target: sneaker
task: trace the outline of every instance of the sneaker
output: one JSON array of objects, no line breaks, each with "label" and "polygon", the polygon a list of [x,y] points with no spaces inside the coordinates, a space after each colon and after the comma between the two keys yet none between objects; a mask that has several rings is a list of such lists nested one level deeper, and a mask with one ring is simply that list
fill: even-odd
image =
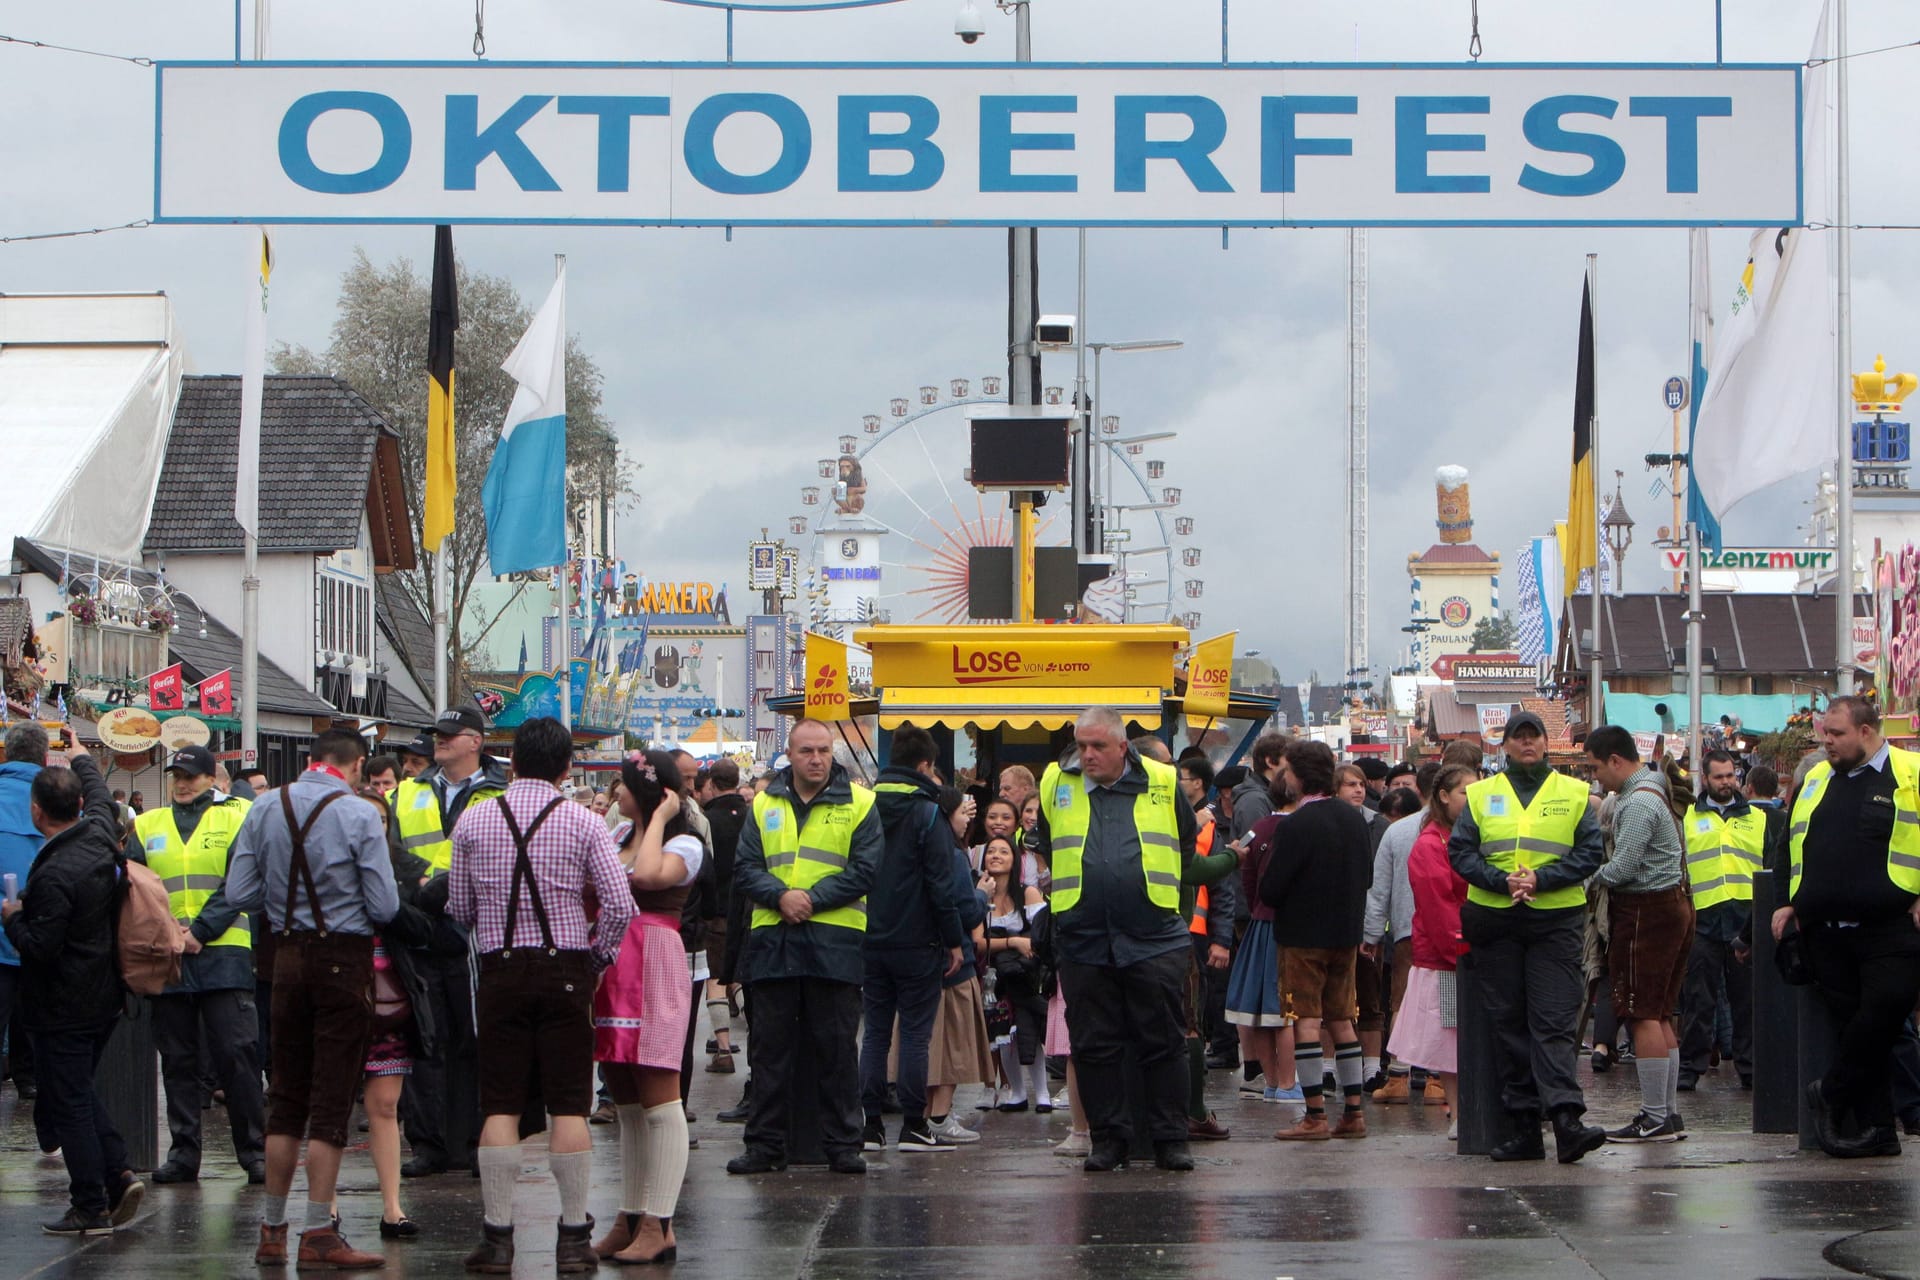
[{"label": "sneaker", "polygon": [[83,1236],[111,1234],[115,1228],[110,1216],[105,1211],[89,1214],[71,1206],[64,1216],[57,1221],[43,1224],[42,1229],[44,1233],[57,1236]]},{"label": "sneaker", "polygon": [[1263,1096],[1263,1101],[1271,1103],[1292,1104],[1305,1107],[1304,1093],[1297,1082],[1293,1087],[1268,1089]]},{"label": "sneaker", "polygon": [[1680,1132],[1672,1128],[1671,1117],[1654,1118],[1642,1110],[1631,1122],[1620,1128],[1606,1133],[1606,1141],[1614,1143],[1629,1144],[1676,1141]]},{"label": "sneaker", "polygon": [[1684,1140],[1687,1136],[1686,1127],[1682,1115],[1676,1110],[1670,1110],[1667,1120],[1668,1127],[1678,1140]]},{"label": "sneaker", "polygon": [[928,1153],[954,1150],[954,1144],[935,1133],[926,1119],[903,1122],[898,1141],[898,1147],[903,1152]]},{"label": "sneaker", "polygon": [[1069,1090],[1064,1087],[1051,1097],[1051,1107],[1057,1110],[1070,1108]]},{"label": "sneaker", "polygon": [[886,1146],[886,1137],[882,1121],[877,1118],[870,1118],[865,1122],[862,1141],[862,1151],[875,1152],[883,1151]]},{"label": "sneaker", "polygon": [[981,1134],[964,1126],[955,1114],[950,1113],[944,1121],[938,1124],[930,1124],[930,1128],[935,1135],[954,1145],[965,1145],[980,1142]]},{"label": "sneaker", "polygon": [[1251,1099],[1262,1099],[1268,1091],[1264,1075],[1258,1072],[1244,1080],[1239,1086],[1239,1093],[1242,1098]]},{"label": "sneaker", "polygon": [[144,1195],[145,1184],[130,1171],[123,1171],[119,1178],[108,1190],[108,1209],[111,1225],[116,1229],[129,1223],[136,1216]]},{"label": "sneaker", "polygon": [[1387,1085],[1387,1077],[1384,1071],[1376,1070],[1374,1074],[1363,1082],[1362,1088],[1364,1093],[1371,1095]]},{"label": "sneaker", "polygon": [[1064,1158],[1083,1159],[1091,1154],[1091,1140],[1089,1132],[1073,1131],[1064,1140],[1053,1147],[1053,1154]]}]

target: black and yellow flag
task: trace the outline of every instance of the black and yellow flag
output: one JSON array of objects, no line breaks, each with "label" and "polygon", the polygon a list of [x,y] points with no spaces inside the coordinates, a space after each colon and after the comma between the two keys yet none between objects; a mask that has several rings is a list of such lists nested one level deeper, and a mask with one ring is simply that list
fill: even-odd
[{"label": "black and yellow flag", "polygon": [[1583,284],[1574,407],[1573,444],[1565,544],[1563,548],[1564,596],[1575,596],[1581,570],[1594,571],[1594,590],[1598,591],[1597,539],[1594,460],[1592,454],[1592,433],[1595,404],[1595,368],[1593,328],[1590,289]]},{"label": "black and yellow flag", "polygon": [[430,384],[427,435],[423,536],[424,549],[437,552],[443,539],[453,533],[456,484],[454,418],[454,345],[459,321],[451,225],[436,226],[431,297],[428,367]]}]

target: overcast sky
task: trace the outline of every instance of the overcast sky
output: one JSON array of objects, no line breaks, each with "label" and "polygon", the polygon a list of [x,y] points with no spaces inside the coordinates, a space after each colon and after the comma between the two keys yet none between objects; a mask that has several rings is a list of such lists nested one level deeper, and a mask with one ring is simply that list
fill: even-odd
[{"label": "overcast sky", "polygon": [[[556,250],[570,256],[569,323],[606,372],[606,411],[644,467],[644,500],[621,528],[623,555],[655,579],[744,581],[745,541],[765,525],[780,528],[836,436],[920,384],[1004,370],[1005,233],[988,230],[779,230],[722,231],[461,227],[457,247],[472,267],[511,277],[532,304],[544,293]],[[1602,474],[1625,469],[1628,508],[1640,523],[1628,580],[1643,589],[1664,581],[1650,543],[1669,506],[1650,495],[1640,455],[1669,443],[1660,384],[1685,368],[1686,236],[1682,231],[1384,230],[1372,232],[1372,660],[1383,668],[1397,660],[1409,598],[1404,558],[1434,541],[1433,469],[1450,462],[1470,468],[1477,542],[1506,557],[1564,513],[1578,297],[1586,252],[1600,254],[1599,352]],[[1293,679],[1340,670],[1346,234],[1335,230],[1235,232],[1225,252],[1218,231],[1103,231],[1091,236],[1090,335],[1099,340],[1180,337],[1184,351],[1107,359],[1103,406],[1131,431],[1178,430],[1164,455],[1205,550],[1203,632],[1235,628]],[[151,212],[153,72],[118,62],[1,44],[0,236],[117,224]],[[197,372],[239,370],[244,249],[235,229],[168,227],[0,247],[0,291],[164,290],[175,300]],[[1712,61],[1712,0],[1481,0],[1485,57],[1492,61]],[[1235,59],[1454,61],[1465,55],[1469,4],[1413,0],[1237,0],[1232,26]],[[719,59],[724,51],[721,15],[650,0],[489,0],[488,54],[512,60]],[[906,0],[846,14],[739,15],[738,60],[1008,60],[1013,22],[987,10],[988,36],[969,49],[951,35],[958,0]],[[465,0],[275,5],[270,53],[281,59],[469,58],[474,7]],[[1212,60],[1220,54],[1217,0],[1033,0],[1036,57],[1065,60]],[[233,7],[225,0],[91,0],[15,11],[3,34],[146,57],[229,58]],[[1918,48],[1853,61],[1853,216],[1860,223],[1920,222],[1920,183],[1909,157]],[[286,228],[275,235],[274,338],[324,347],[340,275],[358,244],[376,260],[431,257],[429,228]],[[1893,368],[1920,367],[1920,325],[1908,297],[1920,266],[1920,234],[1863,230],[1854,236],[1855,369],[1884,349]],[[1811,43],[1819,0],[1741,0],[1728,8],[1727,60],[1800,61]],[[1812,476],[1749,500],[1726,523],[1730,545],[1798,541]],[[1912,0],[1853,0],[1850,47],[1864,50],[1920,37]],[[1048,230],[1041,247],[1042,311],[1074,310],[1074,235]],[[1715,295],[1730,300],[1749,233],[1712,234]],[[1050,358],[1045,382],[1072,385],[1071,356]]]}]

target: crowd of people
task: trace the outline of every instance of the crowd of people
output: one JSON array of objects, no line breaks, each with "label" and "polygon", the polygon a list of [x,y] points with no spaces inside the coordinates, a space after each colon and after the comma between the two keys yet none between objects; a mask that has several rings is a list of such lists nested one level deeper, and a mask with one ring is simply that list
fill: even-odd
[{"label": "crowd of people", "polygon": [[[1611,725],[1587,733],[1579,770],[1549,762],[1544,724],[1525,712],[1507,723],[1497,769],[1466,741],[1425,764],[1340,763],[1325,743],[1268,732],[1228,767],[1129,732],[1117,712],[1087,709],[1058,761],[949,778],[932,734],[901,725],[871,788],[851,776],[823,722],[794,724],[783,765],[744,782],[736,763],[656,750],[630,754],[606,790],[576,789],[571,734],[547,718],[521,725],[506,763],[489,756],[480,712],[462,707],[389,755],[342,729],[315,738],[310,767],[277,789],[258,773],[232,781],[203,747],[169,757],[166,805],[133,812],[77,747],[61,763],[35,724],[9,731],[0,768],[0,868],[8,875],[0,1001],[16,1089],[33,1096],[40,1145],[67,1162],[71,1205],[50,1233],[103,1234],[131,1222],[150,1183],[195,1183],[204,1161],[200,1116],[210,1096],[225,1106],[236,1164],[261,1190],[257,1262],[347,1270],[384,1265],[343,1236],[334,1190],[359,1103],[381,1193],[381,1240],[421,1234],[404,1209],[404,1180],[467,1170],[478,1180],[484,1222],[469,1271],[510,1274],[522,1142],[543,1132],[560,1209],[555,1271],[677,1259],[674,1217],[693,1142],[685,1103],[693,1070],[734,1071],[736,1009],[746,1034],[742,1149],[725,1168],[746,1177],[813,1160],[852,1176],[886,1148],[932,1154],[982,1140],[956,1113],[959,1088],[983,1086],[985,1110],[1070,1112],[1058,1153],[1097,1173],[1146,1157],[1170,1172],[1194,1168],[1193,1144],[1232,1137],[1205,1099],[1208,1071],[1239,1069],[1241,1097],[1279,1105],[1281,1142],[1365,1139],[1370,1108],[1403,1104],[1458,1108],[1460,1002],[1483,1008],[1503,1125],[1493,1160],[1545,1159],[1545,1125],[1564,1164],[1605,1144],[1683,1140],[1679,1094],[1696,1089],[1723,1041],[1742,1088],[1751,1088],[1754,928],[1776,939],[1787,981],[1812,981],[1832,1019],[1832,1065],[1805,1093],[1822,1149],[1839,1158],[1889,1154],[1920,1127],[1920,1063],[1912,1018],[1920,993],[1920,757],[1885,743],[1870,702],[1836,697],[1784,800],[1773,769],[1712,750],[1693,774]],[[179,931],[179,971],[151,1001],[171,1147],[147,1180],[134,1173],[93,1080],[121,1009],[132,862],[158,878]],[[1575,1063],[1589,1051],[1594,1072],[1631,1058],[1641,1100],[1617,1129],[1590,1125]],[[593,1122],[618,1125],[619,1205],[597,1240],[589,1210]],[[1771,920],[1752,921],[1753,876],[1774,872],[1783,902]],[[703,1011],[714,1039],[693,1053]]]}]

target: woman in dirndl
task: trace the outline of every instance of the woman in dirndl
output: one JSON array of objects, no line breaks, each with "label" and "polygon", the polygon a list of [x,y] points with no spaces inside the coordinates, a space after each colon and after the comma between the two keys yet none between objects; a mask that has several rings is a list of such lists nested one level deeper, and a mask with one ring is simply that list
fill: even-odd
[{"label": "woman in dirndl", "polygon": [[1451,1114],[1457,1116],[1457,1004],[1455,973],[1459,957],[1468,950],[1461,933],[1461,910],[1467,896],[1467,883],[1454,872],[1447,854],[1448,838],[1467,803],[1467,787],[1479,777],[1477,770],[1454,764],[1436,777],[1425,821],[1408,858],[1408,877],[1414,904],[1412,928],[1412,962],[1400,1016],[1395,1020],[1388,1047],[1395,1059],[1432,1072],[1443,1085]]},{"label": "woman in dirndl", "polygon": [[672,1220],[688,1162],[689,1132],[680,1090],[682,1059],[692,1000],[686,951],[680,935],[681,913],[701,869],[705,848],[688,823],[681,775],[673,755],[657,750],[631,754],[622,766],[621,808],[632,824],[617,836],[638,912],[624,939],[615,963],[603,976],[594,999],[595,1050],[619,1116],[622,1178],[620,1209],[608,1234],[594,1246],[598,1255],[623,1264],[670,1263],[678,1258]]}]

